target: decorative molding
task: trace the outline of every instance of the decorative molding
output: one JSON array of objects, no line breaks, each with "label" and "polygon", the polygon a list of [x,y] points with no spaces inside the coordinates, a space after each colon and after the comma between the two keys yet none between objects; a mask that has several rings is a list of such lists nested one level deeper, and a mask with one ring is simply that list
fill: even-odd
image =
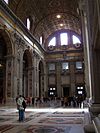
[{"label": "decorative molding", "polygon": [[40,59],[41,58],[38,53],[34,50],[33,51],[33,55],[38,59]]},{"label": "decorative molding", "polygon": [[55,47],[53,46],[49,46],[48,49],[51,50],[51,51],[55,49]]},{"label": "decorative molding", "polygon": [[14,33],[15,43],[18,45],[22,44],[20,45],[25,45],[25,41],[16,33]]}]

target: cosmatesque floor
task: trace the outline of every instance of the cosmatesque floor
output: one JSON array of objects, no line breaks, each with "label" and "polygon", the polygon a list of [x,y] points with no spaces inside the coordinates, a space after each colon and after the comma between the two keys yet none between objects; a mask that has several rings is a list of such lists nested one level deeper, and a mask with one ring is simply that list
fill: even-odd
[{"label": "cosmatesque floor", "polygon": [[77,108],[58,108],[50,107],[46,108],[32,107],[27,107],[25,113],[25,119],[23,122],[19,122],[18,119],[18,111],[16,108],[16,106],[1,106],[0,109],[0,133],[84,133],[83,126],[89,123],[89,116],[88,109],[86,108],[81,109]]}]

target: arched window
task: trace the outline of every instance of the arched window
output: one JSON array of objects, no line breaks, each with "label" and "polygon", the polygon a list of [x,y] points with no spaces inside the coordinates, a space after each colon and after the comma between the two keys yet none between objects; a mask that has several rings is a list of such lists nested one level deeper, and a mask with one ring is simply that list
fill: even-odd
[{"label": "arched window", "polygon": [[7,5],[9,1],[7,0],[3,0],[6,2]]},{"label": "arched window", "polygon": [[48,39],[49,40],[48,43],[49,41],[48,46],[50,48],[54,48],[49,46],[61,46],[63,48],[67,47],[68,49],[68,45],[73,44],[73,47],[80,48],[81,44],[80,46],[81,43],[80,38],[81,36],[78,34],[72,31],[71,32],[68,30],[64,31],[57,31],[51,35],[50,36]]},{"label": "arched window", "polygon": [[55,46],[56,44],[56,37],[53,37],[50,41],[48,46]]},{"label": "arched window", "polygon": [[41,35],[40,37],[40,44],[44,43],[43,42],[43,39]]},{"label": "arched window", "polygon": [[79,39],[79,38],[74,35],[72,37],[73,44],[81,43]]},{"label": "arched window", "polygon": [[61,33],[60,36],[61,45],[68,45],[68,37],[67,33]]},{"label": "arched window", "polygon": [[27,18],[27,26],[28,30],[30,30],[30,26],[31,22],[30,24],[30,20],[31,19]]}]

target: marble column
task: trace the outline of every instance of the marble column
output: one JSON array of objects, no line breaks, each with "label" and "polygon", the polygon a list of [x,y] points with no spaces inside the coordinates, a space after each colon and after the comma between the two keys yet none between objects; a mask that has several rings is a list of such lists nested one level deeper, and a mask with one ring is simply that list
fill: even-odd
[{"label": "marble column", "polygon": [[28,96],[31,97],[32,97],[32,68],[28,68]]},{"label": "marble column", "polygon": [[75,67],[74,62],[70,62],[70,86],[71,84],[70,88],[71,86],[70,90],[70,94],[71,96],[75,95],[75,90],[76,92],[75,87],[75,70],[74,65]]},{"label": "marble column", "polygon": [[38,67],[39,62],[39,58],[38,54],[34,51],[34,93],[35,97],[39,97],[39,65]]},{"label": "marble column", "polygon": [[12,102],[10,101],[14,100],[14,83],[13,85],[14,81],[13,75],[14,73],[13,74],[14,70],[13,63],[13,58],[14,57],[10,56],[5,57],[7,58],[6,65],[6,88],[5,92],[6,102]]},{"label": "marble column", "polygon": [[92,90],[91,75],[91,65],[90,67],[91,62],[90,57],[91,53],[89,41],[88,25],[87,19],[86,10],[84,7],[86,6],[85,0],[81,1],[80,1],[79,5],[80,11],[79,9],[80,13],[79,11],[81,17],[82,27],[82,36],[83,40],[84,52],[84,58],[85,72],[85,89],[86,87],[87,97],[90,98],[91,97],[92,99]]},{"label": "marble column", "polygon": [[44,63],[44,96],[47,97],[48,95],[48,89],[47,85],[48,87],[48,81],[47,83],[48,80],[47,75],[46,71],[47,72],[46,68],[47,69],[46,63]]},{"label": "marble column", "polygon": [[57,62],[56,67],[57,65],[56,72],[56,77],[57,89],[57,96],[60,97],[61,97],[62,92],[61,83],[61,63]]},{"label": "marble column", "polygon": [[100,103],[100,50],[94,50],[93,55],[93,97],[94,103]]}]

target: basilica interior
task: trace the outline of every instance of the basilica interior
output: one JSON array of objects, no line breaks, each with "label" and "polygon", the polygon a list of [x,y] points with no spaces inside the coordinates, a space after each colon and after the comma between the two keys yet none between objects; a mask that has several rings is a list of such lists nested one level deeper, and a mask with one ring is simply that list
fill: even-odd
[{"label": "basilica interior", "polygon": [[[70,108],[69,103],[62,109],[68,108],[79,109],[81,108],[81,116],[86,110],[85,117],[86,119],[87,115],[87,109],[90,120],[89,122],[85,121],[81,131],[76,131],[76,133],[96,133],[100,133],[100,80],[99,82],[100,74],[100,0],[0,0],[0,107],[1,111],[7,111],[10,107],[11,114],[14,113],[13,110],[14,106],[16,109],[16,99],[19,95],[23,95],[26,99],[30,99],[34,98],[40,99],[42,98],[52,100],[51,104],[38,105],[39,108],[44,107],[48,107],[52,106],[56,109],[61,107],[60,100],[63,98],[68,100],[70,98],[76,98],[81,97],[83,105],[79,106],[73,104]],[[21,133],[71,133],[75,133],[74,130],[71,132],[69,128],[65,129],[54,127],[56,128],[48,128],[48,130],[41,128],[39,124],[39,130],[33,127],[28,129],[24,131],[17,130]],[[2,124],[1,117],[0,119],[0,132],[10,133],[9,126],[5,132],[3,129]],[[56,115],[60,117],[65,118],[62,114],[57,113]],[[28,117],[32,116],[32,111],[29,116],[28,112],[26,115]],[[84,106],[84,101],[86,101],[88,105]],[[5,112],[3,112],[4,118],[6,118]],[[62,124],[68,123],[65,120]],[[11,132],[16,133],[16,129]],[[49,121],[49,124],[54,123]],[[58,119],[55,120],[57,123]],[[72,111],[70,109],[69,113]],[[37,114],[34,115],[37,117]]]}]

